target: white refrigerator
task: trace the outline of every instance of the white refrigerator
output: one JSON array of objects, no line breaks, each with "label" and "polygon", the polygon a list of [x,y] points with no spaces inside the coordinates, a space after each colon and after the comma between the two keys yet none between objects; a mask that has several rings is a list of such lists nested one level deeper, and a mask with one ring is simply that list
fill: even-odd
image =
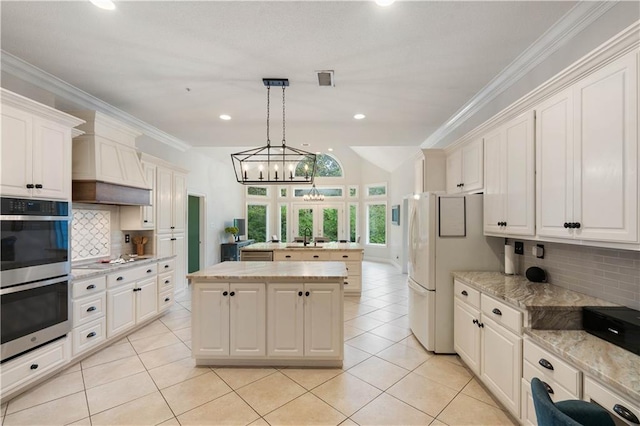
[{"label": "white refrigerator", "polygon": [[427,350],[439,353],[454,353],[453,330],[453,310],[454,286],[451,271],[500,271],[504,247],[504,241],[500,238],[483,236],[483,195],[443,195],[435,193],[422,193],[409,197],[408,260],[409,313],[410,327],[414,335]]}]

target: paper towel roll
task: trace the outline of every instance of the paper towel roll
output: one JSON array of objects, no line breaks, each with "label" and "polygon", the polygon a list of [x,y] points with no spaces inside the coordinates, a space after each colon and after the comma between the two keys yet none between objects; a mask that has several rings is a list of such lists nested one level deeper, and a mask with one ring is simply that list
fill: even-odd
[{"label": "paper towel roll", "polygon": [[515,273],[515,259],[514,246],[506,244],[505,247],[505,274],[510,275],[516,274]]}]

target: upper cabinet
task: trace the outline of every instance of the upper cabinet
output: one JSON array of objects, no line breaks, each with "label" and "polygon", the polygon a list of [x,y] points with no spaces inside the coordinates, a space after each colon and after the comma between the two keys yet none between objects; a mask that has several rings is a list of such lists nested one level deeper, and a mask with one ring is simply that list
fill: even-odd
[{"label": "upper cabinet", "polygon": [[156,183],[157,187],[156,194],[156,200],[157,206],[156,210],[157,230],[158,233],[181,233],[185,232],[186,213],[186,175],[176,170],[158,166]]},{"label": "upper cabinet", "polygon": [[486,234],[499,235],[535,235],[534,207],[535,197],[534,185],[535,175],[534,163],[535,159],[534,142],[534,117],[533,112],[528,112],[507,122],[488,134],[484,139],[485,190],[484,209],[484,230]]},{"label": "upper cabinet", "polygon": [[71,199],[71,150],[72,128],[82,123],[81,120],[3,89],[1,92],[2,106],[1,183],[0,190],[3,196],[31,197],[49,199]]},{"label": "upper cabinet", "polygon": [[447,156],[446,165],[446,189],[448,194],[467,192],[481,191],[484,183],[483,176],[484,171],[483,166],[483,139],[477,139],[452,152]]},{"label": "upper cabinet", "polygon": [[535,108],[537,115],[536,131],[537,191],[537,232],[539,236],[624,243],[638,242],[638,85],[637,52],[632,52],[598,70]]},{"label": "upper cabinet", "polygon": [[122,230],[143,230],[147,229],[151,230],[155,229],[155,209],[156,177],[156,165],[147,161],[141,160],[142,167],[147,184],[150,186],[151,194],[151,205],[139,206],[120,206],[120,226]]}]

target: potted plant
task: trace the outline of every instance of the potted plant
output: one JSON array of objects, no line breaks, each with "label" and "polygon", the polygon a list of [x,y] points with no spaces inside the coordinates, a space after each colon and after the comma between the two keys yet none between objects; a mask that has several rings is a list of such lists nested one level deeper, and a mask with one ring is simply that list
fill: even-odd
[{"label": "potted plant", "polygon": [[237,227],[233,226],[228,226],[230,227],[225,227],[224,231],[229,234],[233,234],[229,236],[229,242],[231,243],[235,242],[236,239],[235,236],[239,231],[239,229]]}]

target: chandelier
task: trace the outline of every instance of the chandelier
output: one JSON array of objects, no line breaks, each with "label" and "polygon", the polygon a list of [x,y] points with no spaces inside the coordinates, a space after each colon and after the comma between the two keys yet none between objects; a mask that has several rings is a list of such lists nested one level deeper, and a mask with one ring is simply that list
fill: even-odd
[{"label": "chandelier", "polygon": [[[288,79],[270,79],[264,78],[263,83],[267,88],[267,119],[266,134],[267,140],[265,146],[231,154],[235,174],[238,182],[247,185],[286,184],[299,184],[303,183],[312,184],[316,173],[316,155],[306,151],[286,146],[285,135],[285,88],[290,85]],[[282,86],[282,143],[280,147],[272,147],[269,134],[270,112],[270,92],[271,86]]]},{"label": "chandelier", "polygon": [[324,201],[324,195],[319,192],[316,187],[314,183],[311,189],[308,193],[303,196],[303,200],[306,201]]}]

